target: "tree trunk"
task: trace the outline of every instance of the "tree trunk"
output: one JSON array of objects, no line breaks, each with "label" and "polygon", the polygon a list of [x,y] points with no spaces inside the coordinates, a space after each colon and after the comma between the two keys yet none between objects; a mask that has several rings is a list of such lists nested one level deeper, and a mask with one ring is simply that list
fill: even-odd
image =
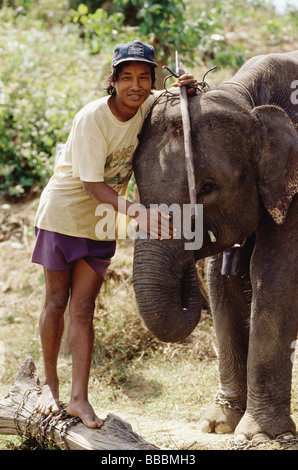
[{"label": "tree trunk", "polygon": [[62,405],[62,411],[56,415],[45,416],[33,411],[40,391],[39,380],[36,374],[36,369],[32,358],[28,357],[20,368],[15,383],[8,396],[0,404],[0,434],[18,434],[25,437],[34,437],[41,444],[50,442],[64,449],[73,450],[156,450],[158,449],[144,440],[134,432],[129,424],[115,415],[108,414],[103,425],[100,429],[91,429],[85,426],[79,418],[74,418],[67,414]]}]

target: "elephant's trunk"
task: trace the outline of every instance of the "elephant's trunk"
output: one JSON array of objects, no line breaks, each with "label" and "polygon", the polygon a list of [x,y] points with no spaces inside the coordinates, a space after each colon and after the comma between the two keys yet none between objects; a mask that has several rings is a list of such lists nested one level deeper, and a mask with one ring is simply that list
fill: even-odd
[{"label": "elephant's trunk", "polygon": [[135,246],[133,277],[135,293],[140,313],[148,329],[160,340],[166,342],[178,342],[188,337],[200,320],[200,296],[196,268],[192,252],[181,252],[181,242],[174,240],[167,241],[145,240],[137,240]]}]

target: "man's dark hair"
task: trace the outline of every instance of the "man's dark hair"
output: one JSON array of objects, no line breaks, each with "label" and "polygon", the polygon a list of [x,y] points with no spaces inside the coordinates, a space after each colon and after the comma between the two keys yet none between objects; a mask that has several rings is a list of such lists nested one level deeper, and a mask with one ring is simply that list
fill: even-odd
[{"label": "man's dark hair", "polygon": [[[106,85],[105,89],[109,95],[115,95],[116,91],[112,84],[116,82],[124,66],[130,65],[133,61],[126,61],[121,63],[117,66],[116,67],[112,67],[112,69],[109,75],[107,76],[106,81]],[[152,83],[151,88],[154,89],[155,85],[155,67],[154,67],[150,65],[151,73],[151,79]]]}]

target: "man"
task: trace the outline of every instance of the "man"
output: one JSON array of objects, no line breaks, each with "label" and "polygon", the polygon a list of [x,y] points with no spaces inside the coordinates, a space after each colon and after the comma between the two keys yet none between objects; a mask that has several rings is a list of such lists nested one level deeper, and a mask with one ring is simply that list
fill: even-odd
[{"label": "man", "polygon": [[[44,266],[46,297],[39,324],[44,359],[45,377],[43,388],[35,408],[43,414],[57,413],[59,409],[59,382],[57,372],[57,361],[63,329],[64,312],[70,297],[69,307],[71,320],[69,332],[69,344],[71,349],[73,369],[71,398],[66,410],[70,415],[80,417],[85,425],[92,428],[100,427],[103,422],[95,413],[88,399],[88,385],[94,339],[93,318],[95,303],[111,259],[115,251],[115,240],[106,240],[106,234],[99,231],[96,211],[98,204],[107,204],[123,214],[128,214],[132,204],[126,198],[127,185],[132,172],[132,157],[144,119],[154,100],[153,94],[155,61],[153,47],[137,41],[116,46],[112,61],[112,73],[109,80],[109,95],[87,104],[75,117],[70,134],[60,156],[53,175],[41,196],[35,220],[36,242],[31,260]],[[139,205],[133,215],[140,228],[156,238],[172,236],[172,228],[169,233],[167,214],[161,214],[157,217],[150,217],[151,211]],[[185,75],[179,78],[175,86],[193,85],[196,81],[192,75]]]}]

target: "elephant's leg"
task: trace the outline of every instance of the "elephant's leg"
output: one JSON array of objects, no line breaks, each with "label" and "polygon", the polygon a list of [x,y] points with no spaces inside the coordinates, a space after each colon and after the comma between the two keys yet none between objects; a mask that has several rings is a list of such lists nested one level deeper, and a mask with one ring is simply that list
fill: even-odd
[{"label": "elephant's leg", "polygon": [[265,434],[272,438],[284,433],[295,433],[295,425],[290,416],[291,386],[292,366],[291,356],[293,352],[292,346],[297,337],[297,276],[297,255],[292,244],[297,242],[292,236],[294,230],[289,230],[289,239],[283,243],[287,246],[282,246],[283,237],[279,226],[274,229],[275,237],[269,232],[263,231],[258,238],[252,260],[251,278],[253,290],[248,362],[248,387],[246,412],[235,431],[235,439],[239,442],[248,439],[261,437]]},{"label": "elephant's leg", "polygon": [[220,386],[218,397],[215,401],[207,410],[204,415],[201,426],[202,431],[209,432],[233,432],[246,409],[247,389],[247,359],[249,328],[249,322],[251,298],[251,288],[249,274],[249,262],[255,239],[249,239],[246,244],[241,250],[240,259],[240,269],[237,275],[230,277],[221,275],[222,255],[212,258],[209,263],[208,270],[208,283],[211,306],[218,346]]}]

